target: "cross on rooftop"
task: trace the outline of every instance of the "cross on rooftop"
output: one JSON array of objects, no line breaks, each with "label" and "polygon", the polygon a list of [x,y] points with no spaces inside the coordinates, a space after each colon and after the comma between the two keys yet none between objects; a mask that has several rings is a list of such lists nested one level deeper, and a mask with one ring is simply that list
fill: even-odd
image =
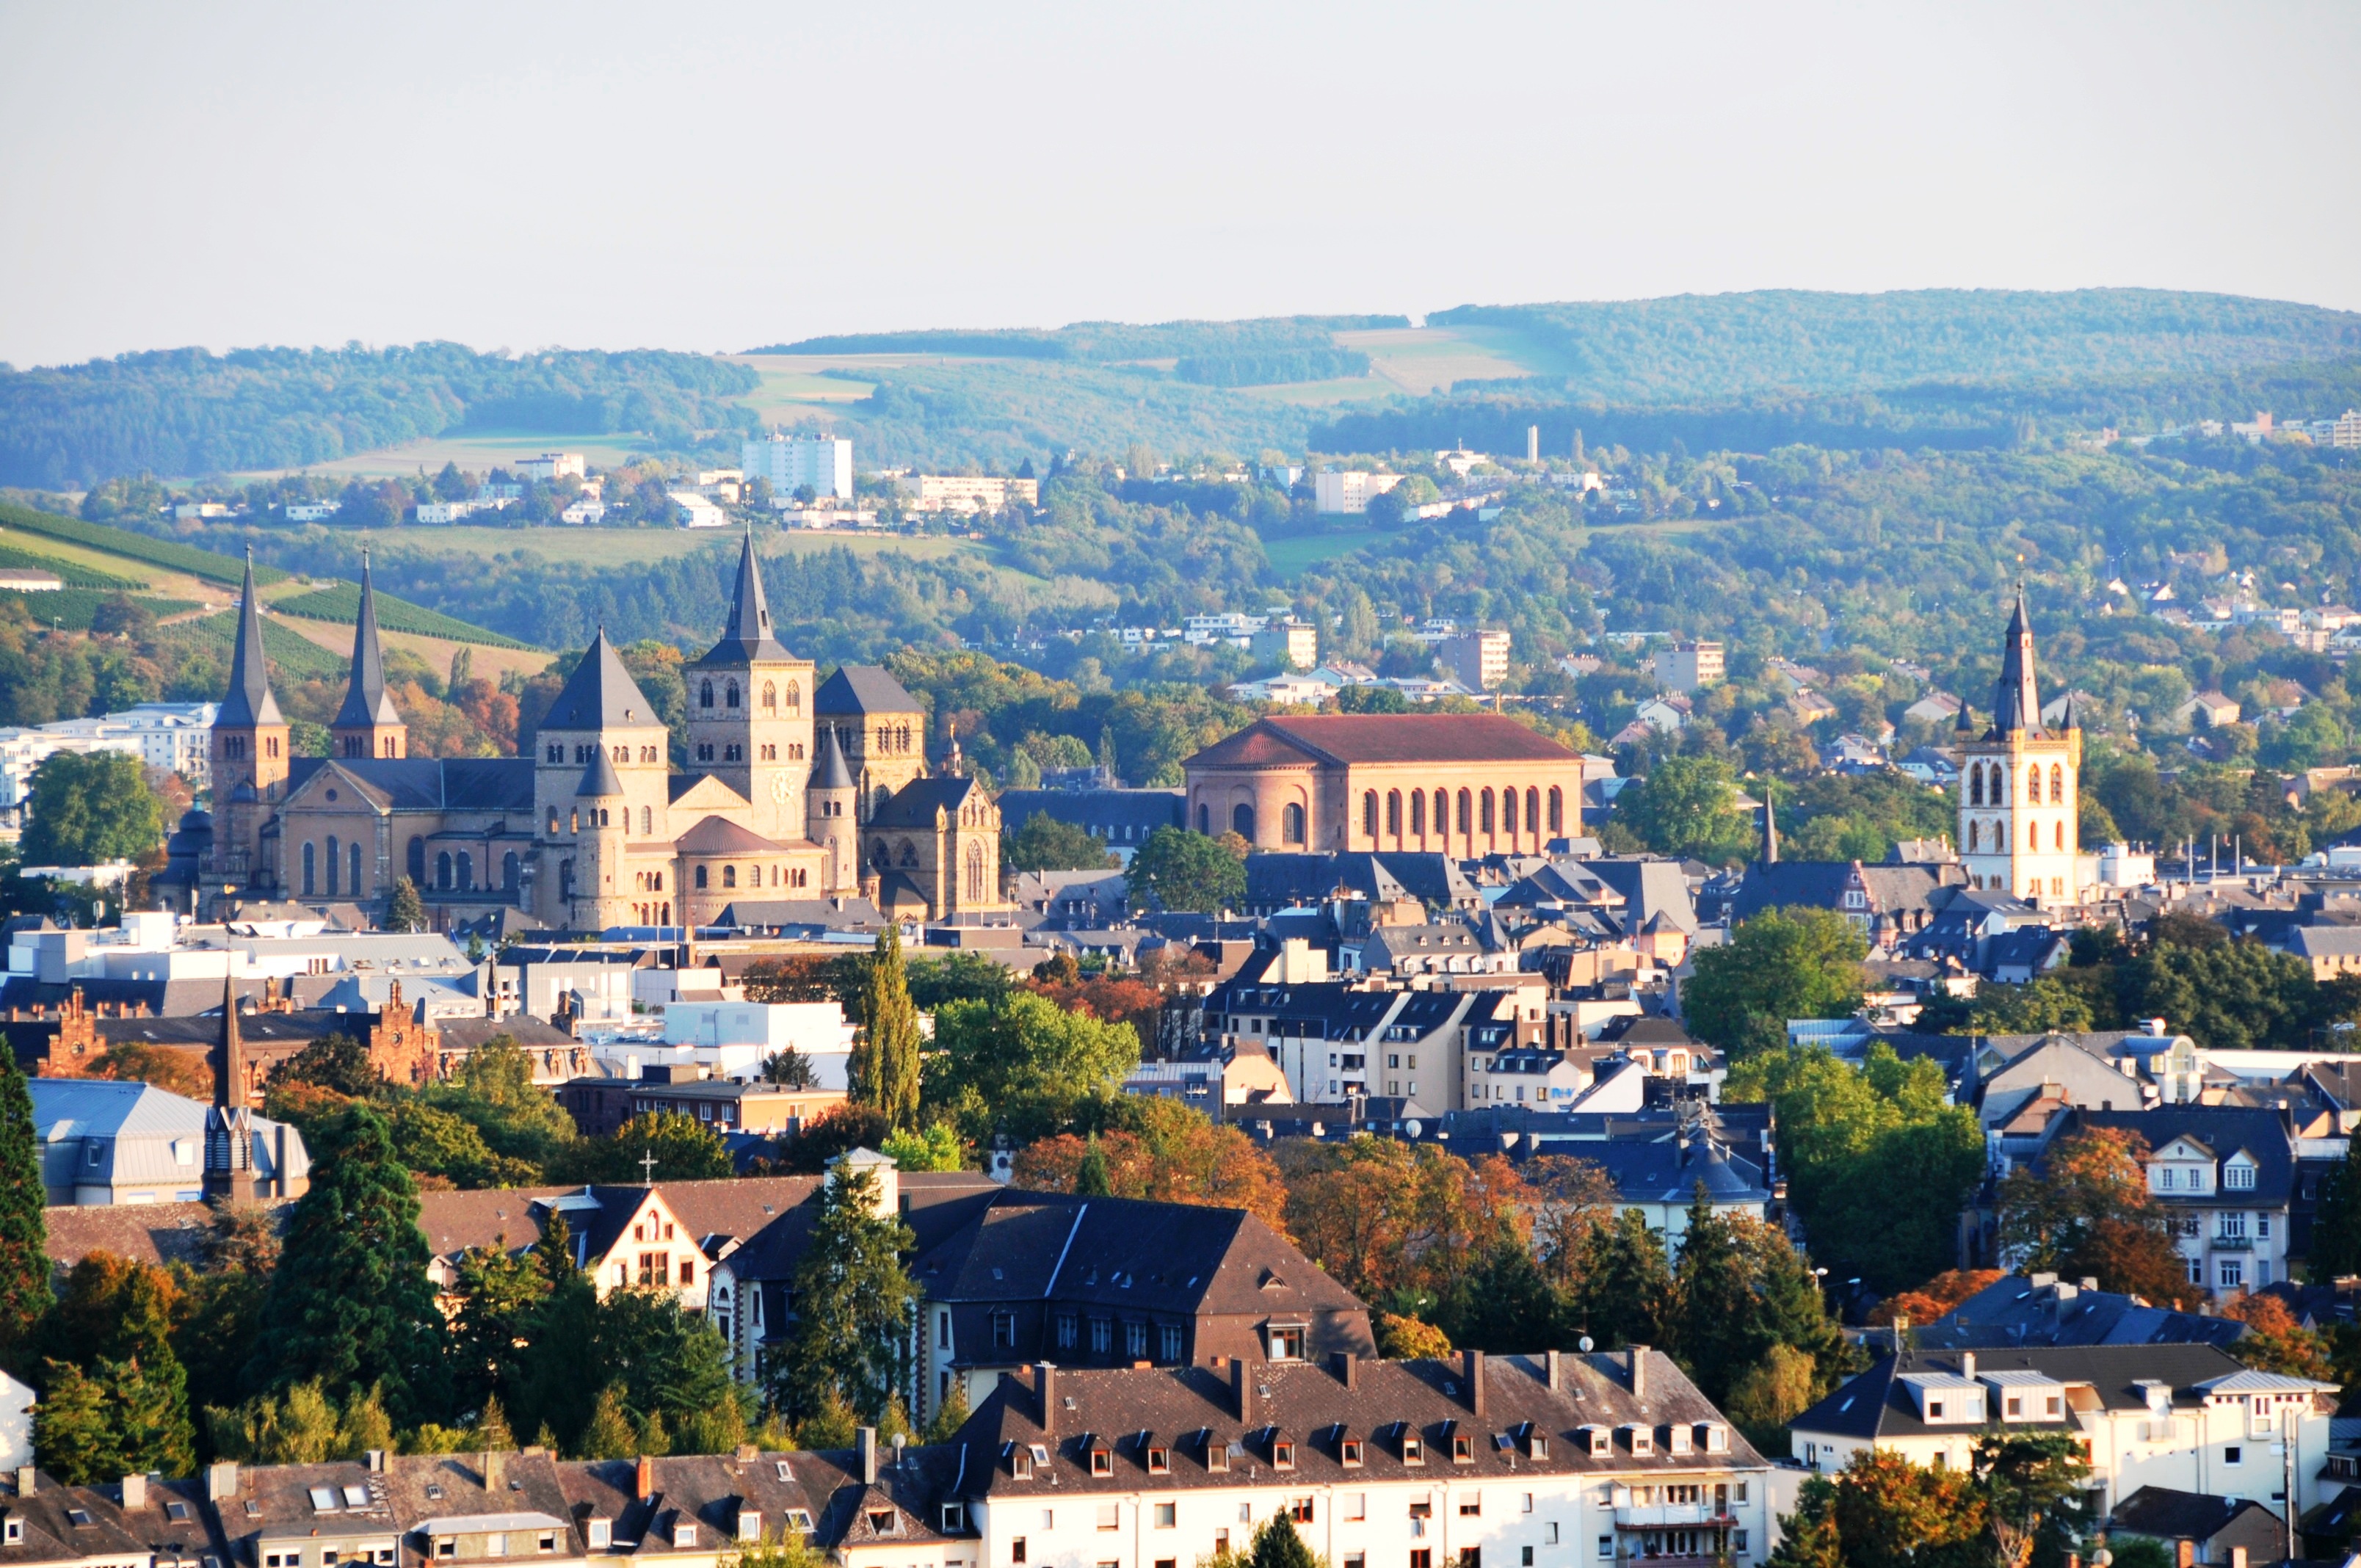
[{"label": "cross on rooftop", "polygon": [[644,1185],[653,1186],[653,1169],[656,1161],[651,1150],[643,1150],[642,1163],[643,1167]]}]

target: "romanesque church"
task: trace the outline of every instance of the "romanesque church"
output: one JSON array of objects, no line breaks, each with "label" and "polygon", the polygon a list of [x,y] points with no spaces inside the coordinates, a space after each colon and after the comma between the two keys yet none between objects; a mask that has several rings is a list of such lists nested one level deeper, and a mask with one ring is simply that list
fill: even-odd
[{"label": "romanesque church", "polygon": [[1001,909],[998,807],[956,764],[932,773],[926,763],[924,710],[884,668],[845,665],[825,681],[775,639],[750,534],[743,547],[722,638],[687,668],[687,767],[675,767],[668,728],[600,630],[520,757],[429,760],[408,756],[406,728],[386,685],[371,580],[365,565],[348,694],[333,724],[329,757],[295,757],[269,680],[250,562],[246,578],[229,683],[212,733],[215,813],[198,882],[208,907],[244,898],[357,904],[381,913],[398,877],[415,883],[437,929],[514,909],[552,928],[577,931],[713,923],[732,905],[867,896],[887,916],[942,921]]}]

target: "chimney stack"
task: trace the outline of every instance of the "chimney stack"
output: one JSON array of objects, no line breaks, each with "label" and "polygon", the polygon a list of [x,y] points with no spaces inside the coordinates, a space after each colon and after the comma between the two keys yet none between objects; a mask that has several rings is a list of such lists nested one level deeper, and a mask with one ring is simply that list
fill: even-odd
[{"label": "chimney stack", "polygon": [[146,1474],[127,1474],[121,1479],[121,1505],[126,1509],[144,1508],[147,1500]]},{"label": "chimney stack", "polygon": [[1559,1391],[1563,1386],[1562,1379],[1563,1376],[1562,1353],[1554,1348],[1545,1352],[1545,1385],[1553,1391]]},{"label": "chimney stack", "polygon": [[877,1430],[873,1426],[862,1426],[857,1431],[857,1444],[862,1477],[864,1486],[874,1486],[877,1478]]},{"label": "chimney stack", "polygon": [[16,1496],[21,1498],[33,1496],[37,1488],[37,1472],[35,1466],[27,1464],[18,1467],[16,1471]]},{"label": "chimney stack", "polygon": [[505,1480],[505,1454],[499,1450],[489,1449],[484,1453],[481,1469],[484,1490],[493,1492],[501,1489]]},{"label": "chimney stack", "polygon": [[1242,1428],[1252,1429],[1256,1421],[1254,1373],[1244,1357],[1232,1359],[1230,1370],[1235,1407]]},{"label": "chimney stack", "polygon": [[2194,1541],[2189,1539],[2182,1539],[2177,1544],[2177,1554],[2176,1559],[2177,1568],[2193,1568],[2194,1561]]},{"label": "chimney stack", "polygon": [[1960,1356],[1960,1368],[1961,1377],[1972,1380],[1976,1377],[1976,1358],[1973,1351],[1963,1351]]},{"label": "chimney stack", "polygon": [[386,1449],[369,1449],[365,1452],[365,1464],[368,1473],[381,1474],[386,1470]]},{"label": "chimney stack", "polygon": [[1649,1349],[1646,1345],[1634,1343],[1627,1349],[1629,1380],[1632,1396],[1635,1400],[1644,1402],[1646,1398],[1646,1365]]},{"label": "chimney stack", "polygon": [[[207,1472],[207,1500],[218,1503],[235,1497],[238,1490],[238,1465],[234,1462],[219,1462],[209,1466]],[[30,1475],[29,1470],[20,1471],[19,1494],[24,1495],[30,1489],[27,1483]]]},{"label": "chimney stack", "polygon": [[1467,1386],[1466,1399],[1471,1414],[1481,1420],[1486,1415],[1485,1387],[1485,1352],[1468,1348],[1461,1353],[1463,1376]]},{"label": "chimney stack", "polygon": [[653,1458],[643,1454],[637,1459],[635,1480],[635,1496],[638,1500],[647,1500],[654,1495],[655,1484]]},{"label": "chimney stack", "polygon": [[1354,1351],[1346,1350],[1334,1353],[1332,1360],[1338,1381],[1346,1391],[1356,1390],[1357,1384],[1357,1354]]},{"label": "chimney stack", "polygon": [[1035,1387],[1038,1408],[1038,1423],[1046,1436],[1056,1437],[1058,1429],[1055,1367],[1050,1362],[1043,1361],[1036,1364]]}]

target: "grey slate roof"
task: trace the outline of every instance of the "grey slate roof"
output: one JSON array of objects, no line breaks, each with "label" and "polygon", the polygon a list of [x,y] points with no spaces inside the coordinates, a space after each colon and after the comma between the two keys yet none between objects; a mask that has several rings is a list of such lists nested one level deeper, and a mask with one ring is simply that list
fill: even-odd
[{"label": "grey slate roof", "polygon": [[2141,1305],[2130,1295],[2052,1284],[2037,1285],[2023,1275],[2010,1275],[1961,1301],[1952,1310],[1926,1324],[1911,1325],[1921,1349],[1993,1349],[2029,1345],[2060,1346],[2098,1344],[2205,1343],[2227,1347],[2246,1334],[2246,1325],[2237,1320]]},{"label": "grey slate roof", "polygon": [[934,828],[938,810],[954,817],[977,788],[974,779],[962,776],[919,778],[906,784],[871,817],[871,828],[930,830]]},{"label": "grey slate roof", "polygon": [[346,698],[333,722],[337,728],[400,725],[402,721],[387,691],[371,574],[365,553],[351,672]]},{"label": "grey slate roof", "polygon": [[818,725],[817,751],[807,787],[812,790],[849,790],[855,787],[840,746],[834,726]]},{"label": "grey slate roof", "polygon": [[456,811],[522,811],[529,820],[533,805],[533,760],[529,756],[510,758],[437,759],[434,758],[375,759],[297,758],[291,761],[288,791],[292,794],[323,767],[335,767],[364,787],[375,803],[390,810]]},{"label": "grey slate roof", "polygon": [[233,729],[285,723],[269,686],[250,552],[245,571],[232,663],[226,692],[216,711],[215,729]]},{"label": "grey slate roof", "polygon": [[727,622],[720,639],[692,667],[741,666],[755,661],[789,661],[793,656],[774,637],[750,526],[744,538]]},{"label": "grey slate roof", "polygon": [[[2219,1347],[2202,1344],[2162,1344],[2028,1348],[1975,1352],[1978,1372],[2032,1369],[2063,1383],[2089,1385],[2105,1409],[2144,1409],[2147,1398],[2135,1381],[2150,1378],[2170,1386],[2177,1404],[2201,1401],[2197,1385],[2243,1372],[2242,1365]],[[1862,1439],[1963,1430],[1953,1426],[1929,1427],[1921,1420],[1900,1377],[1914,1373],[1959,1374],[1960,1351],[1912,1351],[1884,1357],[1792,1421],[1795,1431]],[[2024,1422],[2028,1431],[2069,1427],[2069,1423]]]},{"label": "grey slate roof", "polygon": [[2279,1534],[2282,1521],[2262,1504],[2250,1498],[2236,1499],[2145,1485],[2124,1498],[2108,1519],[2112,1529],[2159,1540],[2208,1541],[2249,1511],[2260,1516],[2271,1535]]},{"label": "grey slate roof", "polygon": [[577,799],[619,798],[625,793],[605,746],[593,746],[591,760],[586,767],[575,793]]},{"label": "grey slate roof", "polygon": [[662,724],[660,717],[633,680],[601,627],[542,722],[541,729],[567,730]]},{"label": "grey slate roof", "polygon": [[921,705],[883,666],[847,664],[840,666],[819,685],[813,703],[817,715],[862,715],[875,713],[915,714],[922,711]]}]

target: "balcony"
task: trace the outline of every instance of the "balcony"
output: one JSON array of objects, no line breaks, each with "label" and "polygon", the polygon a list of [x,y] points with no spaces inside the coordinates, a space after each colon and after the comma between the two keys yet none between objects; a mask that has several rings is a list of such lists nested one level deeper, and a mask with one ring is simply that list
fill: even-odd
[{"label": "balcony", "polygon": [[1614,1508],[1614,1526],[1618,1531],[1638,1531],[1672,1528],[1728,1529],[1739,1522],[1719,1509],[1712,1501],[1697,1503],[1646,1506],[1620,1506]]},{"label": "balcony", "polygon": [[2216,1234],[2210,1239],[2211,1249],[2217,1252],[2252,1252],[2257,1246],[2256,1239],[2244,1235]]}]

